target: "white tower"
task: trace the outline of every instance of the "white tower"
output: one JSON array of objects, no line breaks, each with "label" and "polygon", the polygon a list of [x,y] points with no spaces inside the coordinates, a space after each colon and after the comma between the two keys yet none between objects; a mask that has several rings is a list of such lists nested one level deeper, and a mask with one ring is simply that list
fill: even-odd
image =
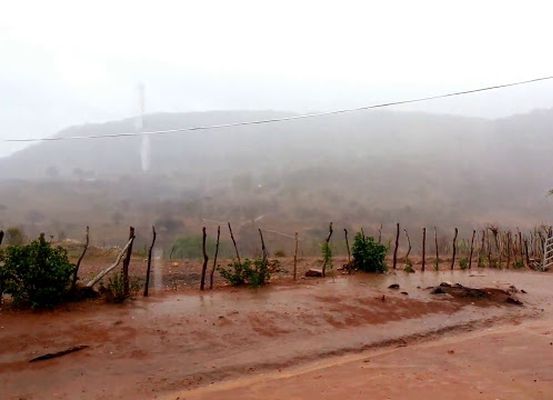
[{"label": "white tower", "polygon": [[[147,172],[150,168],[151,156],[150,137],[147,135],[143,135],[141,145],[141,166],[143,172]],[[145,93],[144,84],[140,83],[138,86],[139,102],[139,114],[136,121],[136,128],[139,133],[144,131],[144,126],[145,99]]]}]

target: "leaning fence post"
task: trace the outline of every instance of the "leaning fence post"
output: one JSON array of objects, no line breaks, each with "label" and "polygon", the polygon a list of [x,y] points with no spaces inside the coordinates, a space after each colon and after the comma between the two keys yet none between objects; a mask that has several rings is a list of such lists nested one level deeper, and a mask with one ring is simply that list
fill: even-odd
[{"label": "leaning fence post", "polygon": [[129,239],[130,243],[127,249],[127,252],[124,259],[122,269],[122,273],[124,292],[124,296],[127,297],[130,295],[129,272],[129,267],[131,259],[133,243],[135,238],[135,231],[134,227],[130,226],[129,229]]},{"label": "leaning fence post", "polygon": [[268,256],[267,251],[264,240],[262,232],[260,228],[258,228],[258,230],[260,237],[262,249],[262,259],[265,264],[267,261]]},{"label": "leaning fence post", "polygon": [[[74,290],[78,279],[78,274],[80,267],[82,261],[87,251],[89,244],[89,226],[86,226],[86,231],[85,242],[84,247],[75,266],[71,287],[72,290]],[[0,237],[0,245],[2,241]]]},{"label": "leaning fence post", "polygon": [[239,252],[237,246],[236,241],[234,237],[230,222],[228,222],[228,226],[231,238],[235,251],[238,262],[241,266],[241,262]]}]

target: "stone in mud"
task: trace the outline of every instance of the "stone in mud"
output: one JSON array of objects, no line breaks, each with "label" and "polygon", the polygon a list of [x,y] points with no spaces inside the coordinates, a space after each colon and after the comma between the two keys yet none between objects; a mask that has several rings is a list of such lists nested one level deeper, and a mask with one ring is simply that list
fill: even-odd
[{"label": "stone in mud", "polygon": [[397,290],[400,288],[400,285],[396,283],[390,285],[389,284],[388,289],[392,289]]},{"label": "stone in mud", "polygon": [[441,285],[437,287],[432,289],[431,294],[445,294],[446,292]]},{"label": "stone in mud", "polygon": [[322,270],[310,268],[307,272],[306,270],[305,276],[308,277],[322,277]]},{"label": "stone in mud", "polygon": [[524,304],[521,301],[513,297],[509,296],[505,301],[510,304],[522,306]]}]

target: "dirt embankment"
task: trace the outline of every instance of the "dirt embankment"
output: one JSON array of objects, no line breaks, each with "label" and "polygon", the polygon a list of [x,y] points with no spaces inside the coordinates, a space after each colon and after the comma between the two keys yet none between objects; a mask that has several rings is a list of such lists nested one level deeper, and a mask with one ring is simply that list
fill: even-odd
[{"label": "dirt embankment", "polygon": [[[276,285],[258,290],[226,289],[200,294],[196,291],[161,295],[146,300],[140,299],[123,306],[112,306],[91,302],[71,305],[53,312],[35,313],[3,311],[0,315],[0,382],[7,399],[39,399],[48,398],[71,399],[145,399],[156,398],[221,381],[229,381],[262,372],[286,369],[332,356],[347,354],[391,344],[402,346],[420,338],[463,330],[487,327],[496,322],[519,322],[530,316],[541,315],[541,305],[551,299],[552,279],[547,274],[490,272],[486,277],[472,277],[467,273],[456,271],[452,273],[405,274],[374,276],[358,275],[322,280],[311,280],[295,285]],[[449,295],[434,295],[422,288],[438,284],[445,279],[468,286],[486,286],[507,288],[513,283],[529,292],[523,296],[526,307],[475,299],[456,299]],[[33,363],[27,361],[41,354],[59,351],[77,345],[88,345],[86,349],[55,359]],[[398,283],[405,294],[387,288],[391,283]]]}]

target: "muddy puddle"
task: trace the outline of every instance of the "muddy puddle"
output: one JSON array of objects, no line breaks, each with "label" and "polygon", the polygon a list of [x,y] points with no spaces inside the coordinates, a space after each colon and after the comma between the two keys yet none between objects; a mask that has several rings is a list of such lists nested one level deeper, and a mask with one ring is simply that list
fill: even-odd
[{"label": "muddy puddle", "polygon": [[[549,310],[553,288],[551,275],[535,273],[477,270],[470,272],[460,271],[407,274],[338,276],[334,278],[307,280],[294,284],[281,284],[261,289],[225,289],[201,294],[194,292],[156,295],[146,300],[138,299],[126,305],[117,306],[94,303],[75,304],[52,312],[37,313],[4,311],[0,314],[0,386],[9,399],[75,398],[88,399],[133,399],[152,398],[176,390],[203,385],[234,377],[296,365],[328,356],[357,351],[384,344],[404,345],[412,340],[430,335],[447,334],[457,329],[485,329],[495,323],[517,321]],[[508,288],[511,284],[528,292],[517,296],[525,303],[524,307],[467,299],[460,301],[445,295],[432,295],[425,287],[438,285],[442,281],[458,282],[466,286]],[[41,354],[77,345],[88,345],[87,349],[52,360],[31,364],[27,361]],[[399,283],[400,290],[390,290],[388,285]]]}]

